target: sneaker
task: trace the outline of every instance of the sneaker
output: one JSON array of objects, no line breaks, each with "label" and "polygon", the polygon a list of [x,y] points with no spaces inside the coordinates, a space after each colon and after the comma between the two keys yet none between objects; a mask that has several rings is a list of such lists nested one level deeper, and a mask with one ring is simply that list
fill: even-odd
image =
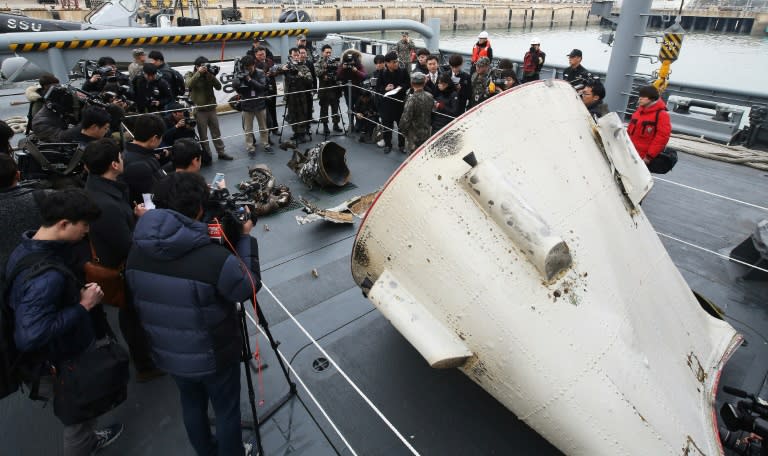
[{"label": "sneaker", "polygon": [[264,145],[264,152],[268,154],[273,154],[273,150],[271,146],[272,145],[266,144],[268,145]]},{"label": "sneaker", "polygon": [[223,152],[221,153],[219,153],[218,156],[219,160],[221,160],[230,161],[234,159],[232,156]]},{"label": "sneaker", "polygon": [[111,426],[94,432],[96,439],[96,443],[92,453],[93,454],[108,446],[112,443],[120,436],[124,429],[124,426],[121,424],[115,424]]},{"label": "sneaker", "polygon": [[405,147],[403,146],[399,146],[399,151],[401,154],[405,154],[406,152]]},{"label": "sneaker", "polygon": [[386,146],[384,145],[386,144],[384,140],[382,139],[377,142],[377,146],[381,148]]},{"label": "sneaker", "polygon": [[243,444],[245,456],[259,456],[259,452],[255,444],[250,442],[243,442]]},{"label": "sneaker", "polygon": [[256,150],[255,149],[251,149],[247,151],[249,158],[254,158],[256,154]]},{"label": "sneaker", "polygon": [[391,153],[392,149],[392,147],[390,146],[385,146],[384,149],[384,154],[388,154]]},{"label": "sneaker", "polygon": [[368,139],[366,135],[365,134],[361,134],[358,140],[361,143],[367,143],[368,141]]}]

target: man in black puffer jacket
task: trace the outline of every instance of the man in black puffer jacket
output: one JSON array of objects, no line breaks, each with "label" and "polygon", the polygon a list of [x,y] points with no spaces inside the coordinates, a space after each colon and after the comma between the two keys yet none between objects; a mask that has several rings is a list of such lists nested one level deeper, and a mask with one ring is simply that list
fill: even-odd
[{"label": "man in black puffer jacket", "polygon": [[[203,177],[192,173],[175,173],[160,182],[154,189],[156,209],[147,211],[139,220],[134,231],[134,244],[130,251],[126,267],[126,280],[141,322],[148,336],[156,366],[172,375],[179,389],[185,425],[190,442],[199,455],[208,454],[232,455],[243,454],[240,407],[240,373],[239,366],[242,344],[236,303],[254,297],[260,285],[257,241],[248,234],[254,225],[250,220],[244,222],[240,239],[230,239],[238,255],[210,241],[207,224],[200,221],[209,192]],[[216,415],[216,439],[212,437],[207,413],[209,400]]]}]

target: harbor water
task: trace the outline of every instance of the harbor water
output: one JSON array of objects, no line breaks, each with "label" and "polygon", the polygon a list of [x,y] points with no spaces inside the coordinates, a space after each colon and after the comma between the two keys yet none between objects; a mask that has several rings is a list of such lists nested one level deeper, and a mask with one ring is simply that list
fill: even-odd
[{"label": "harbor water", "polygon": [[[671,80],[694,84],[730,88],[759,93],[768,93],[768,85],[766,77],[768,73],[768,37],[755,37],[746,35],[694,32],[685,35],[679,59],[672,66]],[[531,38],[536,37],[541,40],[541,49],[547,54],[547,63],[564,66],[568,64],[566,54],[574,48],[582,49],[584,55],[582,65],[589,70],[605,72],[609,63],[611,48],[599,40],[600,34],[611,30],[597,25],[578,28],[539,28],[488,30],[495,57],[505,57],[521,60],[528,49]],[[470,52],[479,31],[465,31],[441,32],[440,45],[442,49]],[[637,73],[649,74],[661,64],[645,58],[639,58]],[[645,38],[642,54],[658,55],[659,45],[653,38]],[[400,37],[398,33],[385,33],[385,39],[396,40]],[[416,34],[414,42],[424,44]],[[659,34],[659,31],[649,31],[648,34]],[[382,34],[374,34],[380,38]]]}]

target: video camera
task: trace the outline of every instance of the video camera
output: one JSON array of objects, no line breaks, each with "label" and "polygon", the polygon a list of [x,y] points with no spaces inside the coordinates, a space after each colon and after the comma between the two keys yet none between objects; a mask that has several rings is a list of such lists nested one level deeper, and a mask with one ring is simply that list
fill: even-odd
[{"label": "video camera", "polygon": [[[720,410],[721,421],[725,424],[725,429],[720,428],[720,435],[723,446],[733,450],[738,455],[768,455],[768,445],[765,441],[768,437],[768,406],[760,402],[754,395],[746,393],[745,391],[727,386],[723,386],[723,391],[728,394],[743,398],[736,403],[724,403]],[[753,438],[748,435],[744,439],[742,431],[759,436],[762,440]]]},{"label": "video camera", "polygon": [[341,59],[337,57],[332,58],[328,58],[326,61],[326,70],[325,74],[327,78],[332,80],[336,78],[336,73],[338,69]]},{"label": "video camera", "polygon": [[[247,192],[231,194],[227,188],[219,189],[213,188],[210,193],[205,213],[206,215],[205,219],[209,226],[209,235],[214,242],[225,244],[222,235],[232,242],[240,237],[242,225],[251,220],[254,224],[258,221],[255,212],[255,203]],[[218,220],[218,225],[214,224]]]},{"label": "video camera", "polygon": [[494,68],[489,71],[488,81],[494,83],[498,87],[504,87],[505,85],[504,69],[498,68]]},{"label": "video camera", "polygon": [[58,189],[68,187],[84,187],[84,166],[82,162],[83,151],[79,143],[37,143],[26,137],[19,142],[20,150],[15,155],[18,162],[18,167],[21,177],[21,181],[27,182],[36,181],[39,188],[51,188]]}]

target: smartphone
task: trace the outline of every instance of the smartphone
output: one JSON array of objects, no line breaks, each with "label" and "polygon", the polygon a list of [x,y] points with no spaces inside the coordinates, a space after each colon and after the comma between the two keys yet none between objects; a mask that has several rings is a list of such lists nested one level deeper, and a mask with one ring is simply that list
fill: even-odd
[{"label": "smartphone", "polygon": [[216,189],[218,188],[219,183],[223,181],[225,177],[225,174],[221,173],[216,173],[213,179],[211,184],[211,188]]}]

